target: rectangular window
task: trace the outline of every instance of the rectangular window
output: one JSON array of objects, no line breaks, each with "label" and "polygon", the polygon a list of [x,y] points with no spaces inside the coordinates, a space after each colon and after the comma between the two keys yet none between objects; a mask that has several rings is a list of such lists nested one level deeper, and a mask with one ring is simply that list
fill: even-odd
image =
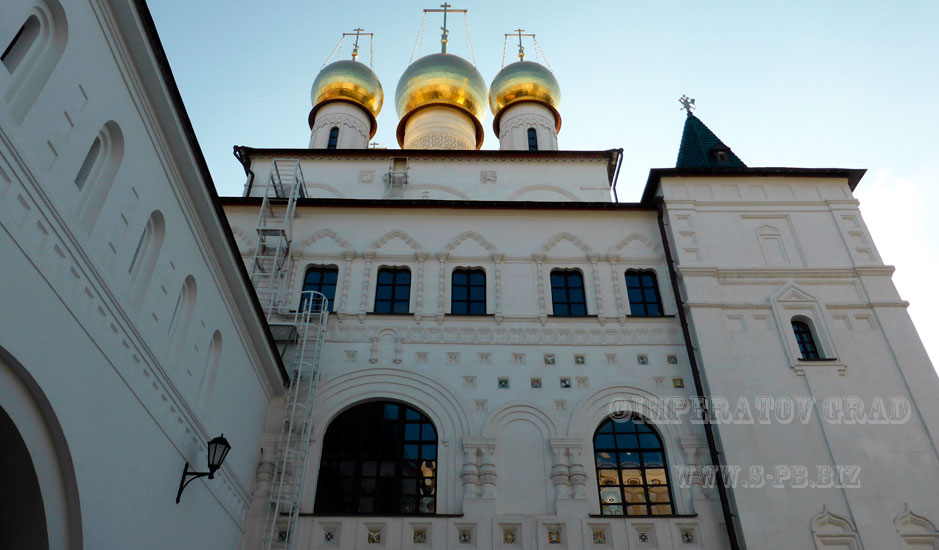
[{"label": "rectangular window", "polygon": [[485,272],[480,269],[458,269],[453,272],[452,277],[451,313],[455,315],[486,315],[486,281]]},{"label": "rectangular window", "polygon": [[654,272],[647,270],[641,271],[628,271],[625,276],[631,316],[663,316],[660,297]]},{"label": "rectangular window", "polygon": [[587,316],[586,307],[583,276],[579,270],[552,270],[551,279],[553,310],[554,316]]},{"label": "rectangular window", "polygon": [[403,314],[409,313],[410,285],[411,274],[408,268],[404,267],[399,268],[383,268],[379,270],[378,275],[374,313]]},{"label": "rectangular window", "polygon": [[307,291],[314,291],[323,294],[328,300],[327,311],[331,312],[334,311],[334,304],[336,287],[338,275],[338,269],[331,267],[312,267],[307,270],[304,280],[303,289],[304,293],[301,298],[301,310],[309,304],[312,305],[311,296]]}]

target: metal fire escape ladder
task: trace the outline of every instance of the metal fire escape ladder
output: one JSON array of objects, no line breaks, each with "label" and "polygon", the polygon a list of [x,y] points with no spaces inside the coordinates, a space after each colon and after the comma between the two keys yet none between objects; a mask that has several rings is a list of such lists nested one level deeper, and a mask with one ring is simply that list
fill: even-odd
[{"label": "metal fire escape ladder", "polygon": [[328,301],[324,295],[313,291],[289,291],[287,282],[290,266],[289,250],[297,200],[304,196],[304,184],[298,159],[276,159],[272,162],[270,179],[262,204],[257,227],[258,243],[251,266],[252,280],[275,340],[284,345],[284,361],[289,367],[290,385],[284,397],[284,414],[275,451],[270,493],[267,503],[262,545],[265,550],[294,548],[303,487],[306,461],[311,442],[313,413],[328,312]]}]

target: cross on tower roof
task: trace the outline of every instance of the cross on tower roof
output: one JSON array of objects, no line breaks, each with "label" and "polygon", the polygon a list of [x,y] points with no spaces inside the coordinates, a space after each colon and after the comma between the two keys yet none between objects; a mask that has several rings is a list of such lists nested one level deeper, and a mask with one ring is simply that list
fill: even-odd
[{"label": "cross on tower roof", "polygon": [[687,111],[688,115],[691,115],[691,111],[696,107],[694,105],[695,101],[693,98],[689,98],[688,96],[683,94],[679,101],[682,105],[682,109]]},{"label": "cross on tower roof", "polygon": [[526,29],[518,28],[511,33],[505,34],[505,37],[514,36],[518,36],[518,49],[519,47],[518,56],[520,61],[524,61],[524,47],[522,43],[522,37],[535,37],[535,33],[524,33]]},{"label": "cross on tower roof", "polygon": [[374,33],[364,33],[365,29],[360,27],[358,27],[353,29],[353,32],[347,33],[343,33],[342,37],[349,36],[355,36],[355,40],[352,52],[352,59],[357,61],[359,45],[359,40],[360,36],[367,36],[372,37]]}]

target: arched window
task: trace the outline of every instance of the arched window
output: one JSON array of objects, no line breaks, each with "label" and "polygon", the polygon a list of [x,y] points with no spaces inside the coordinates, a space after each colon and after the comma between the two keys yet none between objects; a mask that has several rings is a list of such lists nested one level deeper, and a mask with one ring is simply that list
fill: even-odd
[{"label": "arched window", "polygon": [[170,336],[170,355],[174,363],[177,359],[188,334],[189,326],[196,302],[196,283],[193,275],[188,275],[184,281],[182,286],[172,315],[170,319],[168,333]]},{"label": "arched window", "polygon": [[429,418],[407,405],[393,402],[370,402],[350,409],[339,415],[328,427],[323,442],[323,453],[319,472],[314,513],[361,514],[366,515],[435,514],[436,508],[437,433]]},{"label": "arched window", "polygon": [[551,271],[551,281],[553,312],[554,316],[587,316],[586,306],[583,275],[579,270],[573,269],[568,270],[556,269]]},{"label": "arched window", "polygon": [[338,144],[339,128],[334,126],[330,130],[328,140],[327,149],[336,149]]},{"label": "arched window", "polygon": [[335,293],[338,275],[338,269],[334,267],[319,266],[309,267],[305,275],[303,286],[303,293],[301,296],[301,310],[308,305],[313,305],[314,302],[310,300],[311,296],[308,292],[311,291],[322,293],[328,300],[327,311],[332,312],[334,308]]},{"label": "arched window", "polygon": [[374,313],[405,314],[409,312],[410,283],[411,277],[410,269],[403,267],[391,267],[378,270],[378,275]]},{"label": "arched window", "polygon": [[652,270],[628,270],[625,275],[631,316],[658,316],[663,315],[661,300],[657,286],[656,275]]},{"label": "arched window", "polygon": [[137,245],[128,269],[131,279],[131,298],[137,305],[141,303],[152,276],[163,243],[165,232],[165,221],[161,212],[155,210],[151,214],[143,231]]},{"label": "arched window", "polygon": [[535,128],[528,128],[527,132],[528,144],[530,151],[537,151],[538,149],[537,133]]},{"label": "arched window", "polygon": [[807,323],[799,320],[792,320],[791,323],[795,338],[803,359],[807,360],[820,359],[821,355],[817,346],[811,329]]},{"label": "arched window", "polygon": [[0,60],[11,75],[13,75],[35,42],[40,33],[40,23],[37,15],[30,15],[20,28],[0,57]]},{"label": "arched window", "polygon": [[203,410],[207,408],[214,386],[222,350],[222,337],[220,331],[216,330],[213,334],[210,342],[208,358],[200,390],[198,402],[199,408]]},{"label": "arched window", "polygon": [[605,515],[618,515],[637,516],[673,514],[673,509],[664,446],[659,435],[653,427],[638,417],[616,419],[610,417],[600,425],[593,438],[601,513]]},{"label": "arched window", "polygon": [[123,158],[124,150],[124,141],[121,129],[114,121],[108,121],[99,132],[92,144],[76,175],[75,183],[82,195],[79,210],[82,223],[87,231],[91,230],[105,202]]},{"label": "arched window", "polygon": [[10,83],[2,98],[9,104],[12,116],[17,123],[21,122],[39,95],[64,51],[68,34],[68,26],[64,11],[58,0],[39,0],[34,6],[18,30],[6,45],[0,58],[5,69],[10,75],[10,79],[3,79]]},{"label": "arched window", "polygon": [[451,297],[451,313],[455,315],[486,315],[486,278],[485,271],[481,269],[455,269],[452,274]]}]

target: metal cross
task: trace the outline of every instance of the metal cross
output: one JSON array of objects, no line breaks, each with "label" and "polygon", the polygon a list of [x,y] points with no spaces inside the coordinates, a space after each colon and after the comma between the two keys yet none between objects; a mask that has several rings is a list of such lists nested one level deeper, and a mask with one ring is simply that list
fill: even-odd
[{"label": "metal cross", "polygon": [[518,34],[518,43],[519,41],[518,48],[519,48],[518,55],[520,61],[524,61],[524,48],[522,44],[522,33],[526,30],[519,28],[514,31]]},{"label": "metal cross", "polygon": [[354,46],[352,52],[352,56],[353,60],[356,60],[358,55],[358,45],[360,33],[366,29],[356,27],[358,28],[353,29],[355,33],[355,41]]},{"label": "metal cross", "polygon": [[683,94],[679,101],[682,105],[682,109],[686,110],[690,116],[692,109],[696,108],[694,105],[695,101],[693,98],[689,98],[688,96]]},{"label": "metal cross", "polygon": [[448,9],[452,7],[449,3],[445,2],[439,6],[443,9],[423,9],[424,13],[443,13],[444,17],[443,24],[441,28],[442,32],[441,39],[441,53],[447,53],[448,36],[449,32],[447,29],[447,13],[466,13],[467,9]]}]

